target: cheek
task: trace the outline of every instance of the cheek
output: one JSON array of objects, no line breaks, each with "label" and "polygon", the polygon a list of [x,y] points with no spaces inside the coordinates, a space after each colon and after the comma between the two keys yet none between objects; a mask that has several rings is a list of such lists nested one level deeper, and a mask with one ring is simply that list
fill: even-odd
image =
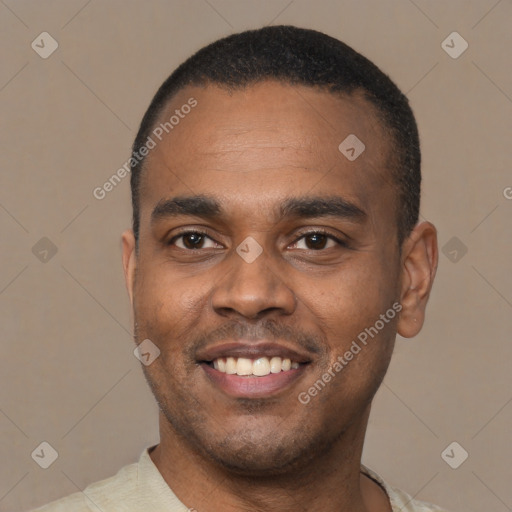
[{"label": "cheek", "polygon": [[165,269],[165,265],[152,264],[139,267],[139,271],[135,288],[135,314],[139,328],[148,334],[148,338],[152,334],[160,337],[164,335],[167,343],[171,344],[173,339],[182,341],[191,337],[194,325],[197,325],[208,301],[210,286],[207,278],[187,277],[179,276]]},{"label": "cheek", "polygon": [[346,339],[357,335],[361,330],[374,324],[387,309],[391,307],[394,300],[396,284],[395,275],[391,270],[387,269],[380,259],[368,254],[355,257],[335,273],[316,280],[314,284],[307,278],[296,282],[295,293],[302,303],[305,311],[309,311],[328,330],[329,337],[335,339]]},{"label": "cheek", "polygon": [[169,315],[180,316],[198,310],[198,305],[204,301],[210,286],[208,275],[203,273],[199,276],[192,275],[183,269],[172,269],[168,262],[160,262],[157,257],[154,260],[141,264],[138,269],[135,291],[135,295],[138,299],[139,311],[143,307],[145,312],[165,316]]},{"label": "cheek", "polygon": [[159,401],[170,406],[184,399],[180,391],[195,366],[187,350],[200,322],[201,309],[204,303],[204,279],[196,283],[193,278],[177,278],[172,273],[153,263],[145,267],[139,267],[139,278],[135,290],[134,314],[137,327],[136,335],[139,342],[147,338],[157,345],[160,351],[159,357],[150,365],[144,368],[147,379]]},{"label": "cheek", "polygon": [[393,273],[386,270],[380,260],[369,253],[366,257],[354,258],[351,264],[329,278],[303,288],[307,293],[302,296],[304,314],[310,315],[324,334],[328,345],[328,355],[321,365],[315,379],[326,377],[329,381],[330,392],[323,393],[320,402],[327,401],[334,407],[340,407],[339,414],[343,413],[343,407],[356,407],[373,396],[387,369],[393,348],[395,336],[397,313],[392,307],[394,302],[394,281]]},{"label": "cheek", "polygon": [[352,411],[356,408],[366,406],[378,388],[387,370],[393,349],[398,315],[397,311],[393,308],[394,300],[391,287],[382,286],[375,274],[370,275],[346,272],[324,282],[321,291],[317,286],[308,295],[309,304],[304,309],[314,320],[324,333],[328,349],[326,357],[321,363],[313,381],[328,381],[326,392],[319,393],[319,407],[326,407],[326,403],[342,418],[345,414],[345,409]]}]

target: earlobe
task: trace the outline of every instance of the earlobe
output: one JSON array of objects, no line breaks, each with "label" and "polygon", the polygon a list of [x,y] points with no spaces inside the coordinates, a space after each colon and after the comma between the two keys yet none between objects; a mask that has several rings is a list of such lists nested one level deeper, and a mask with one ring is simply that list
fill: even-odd
[{"label": "earlobe", "polygon": [[136,246],[135,237],[133,232],[131,229],[125,231],[122,235],[122,260],[126,285],[132,307],[133,305],[133,290],[135,278],[136,262]]},{"label": "earlobe", "polygon": [[400,335],[407,338],[412,337],[419,333],[424,323],[426,307],[438,264],[437,232],[435,227],[430,222],[422,222],[415,227],[403,245],[402,262],[401,299],[402,309],[398,323],[397,330]]}]

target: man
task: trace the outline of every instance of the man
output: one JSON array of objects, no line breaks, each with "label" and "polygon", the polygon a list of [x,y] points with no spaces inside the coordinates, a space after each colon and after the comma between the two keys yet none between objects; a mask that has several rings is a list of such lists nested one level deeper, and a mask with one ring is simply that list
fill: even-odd
[{"label": "man", "polygon": [[233,35],[205,47],[180,66],[161,86],[145,115],[133,147],[132,176],[133,229],[123,233],[123,264],[134,315],[134,328],[145,375],[160,407],[160,444],[144,452],[139,462],[122,469],[117,475],[40,510],[47,511],[197,511],[201,512],[322,510],[328,512],[439,511],[438,507],[420,502],[386,484],[378,475],[361,465],[361,454],[372,400],[384,377],[397,333],[410,338],[420,331],[437,264],[436,229],[428,222],[418,223],[420,188],[420,151],[415,119],[404,95],[376,66],[344,44],[319,32],[279,25]]}]

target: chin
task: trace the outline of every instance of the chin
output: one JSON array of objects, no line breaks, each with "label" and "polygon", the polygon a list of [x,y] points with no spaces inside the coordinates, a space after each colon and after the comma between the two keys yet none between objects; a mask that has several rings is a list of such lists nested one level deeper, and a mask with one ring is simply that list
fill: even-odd
[{"label": "chin", "polygon": [[305,451],[300,445],[292,440],[280,440],[279,445],[251,440],[245,436],[225,439],[219,446],[209,446],[208,456],[227,470],[235,473],[254,477],[263,476],[280,475],[296,469],[303,462]]},{"label": "chin", "polygon": [[285,421],[281,424],[273,427],[264,428],[260,427],[252,429],[248,427],[235,429],[230,432],[209,429],[205,423],[180,425],[179,434],[186,439],[190,447],[201,457],[213,463],[231,473],[254,478],[276,476],[300,472],[308,467],[311,460],[323,454],[331,448],[333,439],[328,439],[324,432],[315,434],[306,430],[303,425],[294,429],[290,429],[290,424]]}]

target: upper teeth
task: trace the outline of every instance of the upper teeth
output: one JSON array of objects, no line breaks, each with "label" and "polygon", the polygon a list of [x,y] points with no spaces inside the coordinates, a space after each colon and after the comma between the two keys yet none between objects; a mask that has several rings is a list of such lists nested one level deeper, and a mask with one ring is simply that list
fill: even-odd
[{"label": "upper teeth", "polygon": [[300,366],[298,362],[292,362],[289,358],[273,357],[269,359],[268,357],[262,357],[255,360],[241,357],[237,358],[233,357],[218,358],[213,361],[214,368],[223,373],[232,374],[236,374],[240,376],[265,376],[271,373],[278,373],[292,369],[296,369]]}]

